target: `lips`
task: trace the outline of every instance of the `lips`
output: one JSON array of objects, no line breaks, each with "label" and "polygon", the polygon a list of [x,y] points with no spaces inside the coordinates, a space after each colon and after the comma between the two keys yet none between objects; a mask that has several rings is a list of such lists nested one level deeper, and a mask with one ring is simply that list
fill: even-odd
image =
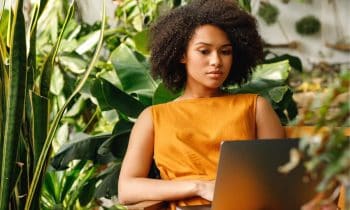
[{"label": "lips", "polygon": [[207,72],[207,74],[223,74],[223,72],[219,70],[215,70]]},{"label": "lips", "polygon": [[215,71],[211,71],[206,73],[209,77],[214,78],[220,78],[223,74],[223,72],[219,70],[213,70]]}]

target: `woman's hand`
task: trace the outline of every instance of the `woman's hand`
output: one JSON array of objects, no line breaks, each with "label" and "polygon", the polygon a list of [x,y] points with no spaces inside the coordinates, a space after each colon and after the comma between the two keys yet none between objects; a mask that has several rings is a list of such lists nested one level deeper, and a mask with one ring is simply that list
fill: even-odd
[{"label": "woman's hand", "polygon": [[199,196],[209,201],[212,201],[213,199],[215,184],[215,180],[206,181],[200,180],[202,181],[198,181],[197,186],[198,186],[198,190],[197,192],[198,196]]}]

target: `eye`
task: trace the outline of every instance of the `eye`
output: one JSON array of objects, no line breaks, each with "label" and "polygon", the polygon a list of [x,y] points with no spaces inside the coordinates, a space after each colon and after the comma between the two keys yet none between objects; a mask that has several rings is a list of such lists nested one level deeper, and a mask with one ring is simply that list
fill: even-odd
[{"label": "eye", "polygon": [[206,55],[210,53],[211,52],[207,49],[200,49],[198,50],[201,54]]},{"label": "eye", "polygon": [[221,53],[224,55],[232,55],[232,50],[230,49],[223,49],[222,51],[221,49]]}]

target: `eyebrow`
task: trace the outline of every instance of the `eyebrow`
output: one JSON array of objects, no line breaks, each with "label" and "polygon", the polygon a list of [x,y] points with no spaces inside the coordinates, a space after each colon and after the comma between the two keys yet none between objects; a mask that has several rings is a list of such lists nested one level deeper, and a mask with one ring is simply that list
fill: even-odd
[{"label": "eyebrow", "polygon": [[[198,42],[194,44],[197,45],[201,45],[201,44],[205,45],[212,46],[212,44],[204,42]],[[229,46],[232,47],[232,44],[228,43],[223,45],[220,47],[225,47]]]}]

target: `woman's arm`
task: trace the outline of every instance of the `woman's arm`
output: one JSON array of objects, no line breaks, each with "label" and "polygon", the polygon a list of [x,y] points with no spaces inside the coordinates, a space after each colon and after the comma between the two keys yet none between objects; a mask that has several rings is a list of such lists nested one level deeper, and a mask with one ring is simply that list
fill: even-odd
[{"label": "woman's arm", "polygon": [[256,112],[256,120],[257,138],[260,139],[284,138],[285,136],[284,128],[283,128],[279,119],[277,115],[268,101],[264,98],[259,96],[257,99]]},{"label": "woman's arm", "polygon": [[208,189],[210,187],[214,188],[214,183],[209,181],[171,181],[147,178],[150,167],[152,162],[154,145],[154,132],[151,109],[147,107],[140,115],[131,132],[128,148],[122,165],[118,183],[118,199],[121,204],[129,204],[147,200],[176,200],[196,196],[200,196],[207,199],[212,199]]}]

